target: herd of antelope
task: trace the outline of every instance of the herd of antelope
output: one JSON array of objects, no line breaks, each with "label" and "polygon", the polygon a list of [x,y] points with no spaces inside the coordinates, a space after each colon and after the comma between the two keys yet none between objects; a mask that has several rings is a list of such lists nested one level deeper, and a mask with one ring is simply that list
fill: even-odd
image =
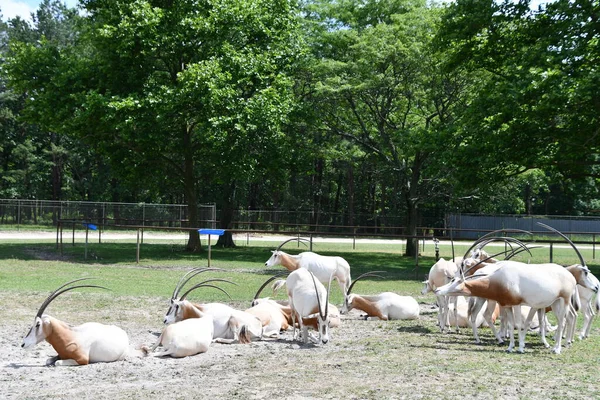
[{"label": "herd of antelope", "polygon": [[[212,343],[249,343],[256,340],[279,339],[281,333],[293,329],[292,340],[323,345],[331,341],[330,328],[340,327],[342,315],[354,309],[362,311],[365,318],[374,317],[384,320],[419,318],[419,305],[413,297],[384,292],[377,295],[361,295],[352,293],[353,286],[360,280],[369,277],[383,278],[382,271],[370,271],[351,280],[349,263],[341,257],[327,257],[308,251],[293,256],[280,250],[290,239],[279,245],[265,265],[269,267],[280,265],[286,269],[271,277],[259,288],[248,309],[240,310],[223,303],[195,303],[186,299],[192,291],[202,288],[216,289],[231,297],[219,284],[236,284],[228,279],[216,278],[205,279],[184,290],[191,280],[206,272],[223,270],[216,268],[194,268],[183,275],[176,285],[163,321],[166,326],[155,343],[150,346],[141,346],[137,352],[144,355],[184,357],[206,352]],[[588,337],[593,316],[600,308],[600,296],[596,296],[600,283],[587,267],[581,254],[571,240],[553,228],[539,224],[562,236],[575,250],[581,264],[565,267],[554,263],[536,264],[524,263],[511,260],[516,254],[532,249],[515,238],[493,236],[498,230],[478,239],[462,257],[454,257],[450,262],[440,258],[432,267],[424,283],[422,294],[434,292],[438,308],[437,325],[443,333],[453,321],[457,328],[471,326],[476,343],[480,343],[477,328],[486,323],[500,344],[508,336],[510,340],[509,353],[515,348],[514,329],[518,330],[519,343],[518,352],[524,352],[525,333],[534,326],[539,330],[543,343],[547,348],[546,331],[555,331],[553,353],[560,353],[563,336],[569,345],[573,340],[578,310],[583,307],[584,321],[580,339]],[[82,365],[99,362],[111,362],[125,359],[131,352],[127,333],[119,327],[92,322],[73,327],[44,313],[49,304],[62,293],[81,288],[106,288],[102,286],[76,283],[91,278],[81,278],[66,283],[50,294],[38,309],[33,325],[23,340],[22,347],[27,349],[46,339],[58,354],[48,359],[46,365]],[[340,310],[329,301],[331,282],[336,279],[345,298]],[[271,282],[274,294],[285,285],[287,293],[287,301],[259,297]],[[490,256],[483,248],[489,244],[500,241],[505,244],[505,251]],[[551,310],[556,318],[556,328],[549,324],[546,313]],[[496,331],[495,322],[499,316],[501,320],[500,329]]]}]

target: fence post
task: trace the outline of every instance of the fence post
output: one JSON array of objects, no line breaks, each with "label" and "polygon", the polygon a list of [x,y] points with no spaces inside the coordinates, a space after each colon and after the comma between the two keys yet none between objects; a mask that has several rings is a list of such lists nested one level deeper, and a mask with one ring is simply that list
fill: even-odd
[{"label": "fence post", "polygon": [[314,250],[313,249],[313,235],[311,232],[310,237],[310,251]]},{"label": "fence post", "polygon": [[84,260],[87,260],[88,248],[88,224],[86,224],[85,241],[85,247],[84,256]]},{"label": "fence post", "polygon": [[137,241],[136,258],[136,263],[140,264],[139,263],[140,253],[140,228],[138,228],[137,231]]},{"label": "fence post", "polygon": [[549,262],[552,263],[553,261],[553,244],[551,241],[550,246],[550,258]]},{"label": "fence post", "polygon": [[356,236],[356,229],[358,228],[354,227],[353,230],[353,250],[355,250]]},{"label": "fence post", "polygon": [[593,244],[592,242],[593,248],[593,259],[595,259],[595,241],[596,235],[594,232],[593,237]]}]

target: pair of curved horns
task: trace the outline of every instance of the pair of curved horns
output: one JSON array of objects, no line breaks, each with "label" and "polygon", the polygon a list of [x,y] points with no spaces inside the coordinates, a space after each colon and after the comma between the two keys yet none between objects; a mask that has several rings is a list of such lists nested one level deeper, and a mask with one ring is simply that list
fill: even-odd
[{"label": "pair of curved horns", "polygon": [[326,320],[328,313],[329,299],[331,284],[334,275],[337,270],[338,269],[334,270],[330,276],[328,284],[325,302],[325,310],[323,314],[322,309],[320,297],[316,282],[315,277],[313,273],[309,271],[311,275],[313,282],[315,290],[317,301],[319,312],[319,314],[322,320]]},{"label": "pair of curved horns", "polygon": [[311,242],[307,239],[306,239],[298,237],[299,238],[291,238],[284,241],[277,247],[276,251],[280,251],[280,250],[283,246],[289,242],[293,241],[297,241],[303,243],[306,247],[306,242]]},{"label": "pair of curved horns", "polygon": [[474,242],[474,243],[464,254],[463,258],[467,258],[467,255],[474,249],[483,249],[487,245],[493,242],[502,241],[509,244],[513,252],[515,251],[510,243],[516,244],[523,249],[527,248],[523,242],[517,239],[509,237],[497,237],[499,236],[490,237],[489,234]]},{"label": "pair of curved horns", "polygon": [[253,301],[257,299],[265,287],[271,282],[281,276],[288,275],[290,271],[281,271],[271,277],[261,285],[261,286],[256,293],[253,299]]},{"label": "pair of curved horns", "polygon": [[183,287],[190,279],[199,274],[203,272],[210,271],[222,271],[222,269],[217,268],[199,267],[198,268],[194,268],[190,270],[181,277],[176,286],[174,290],[172,295],[172,299],[176,299],[178,297],[179,293]]},{"label": "pair of curved horns", "polygon": [[180,296],[179,300],[181,301],[185,299],[189,293],[201,287],[209,287],[214,288],[221,291],[227,295],[230,299],[232,299],[228,292],[223,289],[222,288],[215,285],[212,285],[209,283],[214,282],[223,282],[230,283],[237,286],[238,285],[234,282],[230,281],[226,279],[219,278],[215,278],[213,279],[209,279],[201,282],[193,286],[184,293],[184,294]]},{"label": "pair of curved horns", "polygon": [[85,280],[93,279],[95,278],[79,278],[66,283],[59,287],[46,298],[40,307],[35,317],[41,317],[48,305],[56,298],[61,294],[66,292],[72,290],[79,288],[99,288],[109,290],[111,290],[107,288],[102,286],[94,285],[79,285],[68,287],[66,287],[74,283]]},{"label": "pair of curved horns", "polygon": [[356,278],[354,280],[349,287],[347,292],[346,295],[347,296],[350,294],[355,283],[364,278],[369,277],[378,277],[384,279],[384,277],[380,275],[377,274],[381,273],[385,273],[385,271],[369,271],[371,272],[367,272],[360,275]]},{"label": "pair of curved horns", "polygon": [[576,247],[574,243],[565,235],[556,229],[550,226],[540,222],[537,222],[537,224],[545,228],[558,234],[562,237],[572,246],[576,253],[580,261],[582,266],[586,266],[586,264],[581,253],[580,252]]}]

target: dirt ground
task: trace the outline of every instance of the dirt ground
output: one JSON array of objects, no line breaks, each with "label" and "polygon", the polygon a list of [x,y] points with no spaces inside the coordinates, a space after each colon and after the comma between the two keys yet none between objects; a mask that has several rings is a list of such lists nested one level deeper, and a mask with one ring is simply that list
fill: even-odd
[{"label": "dirt ground", "polygon": [[[76,367],[45,367],[45,359],[56,354],[49,344],[42,342],[29,351],[19,347],[33,320],[33,312],[27,304],[37,303],[32,299],[22,299],[13,311],[18,321],[4,324],[0,327],[1,397],[11,399],[72,398],[117,399],[212,398],[219,399],[242,398],[250,399],[363,398],[401,398],[408,385],[404,378],[391,376],[386,365],[379,363],[373,352],[380,351],[379,346],[365,353],[371,342],[376,343],[378,338],[389,334],[390,325],[379,321],[363,321],[355,313],[345,316],[341,327],[332,331],[332,342],[324,346],[306,345],[291,340],[291,331],[282,335],[281,339],[255,342],[249,345],[234,344],[230,345],[213,343],[207,353],[180,359],[141,356],[135,349],[144,344],[152,344],[162,327],[159,318],[166,310],[165,304],[160,304],[154,299],[132,299],[113,304],[104,311],[94,312],[93,319],[99,321],[111,319],[128,332],[130,338],[131,354],[125,361]],[[61,312],[61,319],[79,322],[76,313]],[[405,321],[406,329],[419,331],[418,322]],[[3,305],[11,302],[7,294],[0,294],[0,301]],[[395,330],[404,328],[401,321],[391,322]],[[423,305],[423,312],[433,312],[430,305]],[[144,311],[137,311],[130,306],[135,303]],[[424,322],[434,318],[426,314]],[[3,310],[2,317],[6,321],[7,313]],[[411,385],[418,386],[418,379]]]},{"label": "dirt ground", "polygon": [[212,344],[207,353],[180,359],[140,356],[135,349],[144,344],[153,344],[162,327],[161,318],[166,310],[166,299],[144,298],[121,299],[114,303],[96,294],[106,307],[86,315],[77,309],[77,295],[65,298],[60,308],[60,318],[76,325],[91,320],[115,324],[128,331],[132,354],[124,361],[75,367],[45,367],[45,360],[56,353],[47,343],[42,342],[29,351],[19,347],[33,320],[32,304],[39,304],[45,295],[22,295],[18,300],[0,292],[0,317],[4,322],[0,328],[0,398],[5,399],[185,399],[189,398],[232,399],[426,399],[451,398],[482,399],[581,398],[581,393],[597,393],[598,357],[586,358],[582,362],[569,356],[575,347],[584,348],[592,343],[579,342],[559,356],[554,356],[530,338],[526,354],[506,354],[504,346],[495,345],[488,330],[480,333],[486,345],[474,346],[470,330],[462,329],[461,333],[441,334],[435,326],[436,308],[430,303],[421,303],[421,317],[414,321],[365,321],[355,312],[343,317],[342,326],[333,330],[331,341],[326,345],[301,344],[291,340],[291,332],[285,333],[280,340],[267,340],[245,345]]}]

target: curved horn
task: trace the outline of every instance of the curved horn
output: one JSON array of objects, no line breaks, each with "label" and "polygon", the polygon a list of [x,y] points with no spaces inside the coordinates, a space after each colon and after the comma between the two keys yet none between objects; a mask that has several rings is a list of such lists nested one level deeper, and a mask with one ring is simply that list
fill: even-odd
[{"label": "curved horn", "polygon": [[223,292],[231,299],[232,299],[228,292],[227,292],[223,289],[217,286],[207,284],[213,282],[224,282],[233,284],[237,286],[237,284],[231,281],[224,279],[218,278],[214,278],[216,279],[212,279],[206,280],[197,284],[193,286],[189,289],[181,296],[180,296],[179,300],[184,300],[190,292],[201,287],[212,287],[219,290]]},{"label": "curved horn", "polygon": [[325,320],[328,316],[329,300],[331,285],[333,278],[337,271],[337,266],[336,268],[331,274],[329,279],[327,291],[326,298],[325,312],[321,319]]},{"label": "curved horn", "polygon": [[[461,273],[463,276],[464,279],[464,275],[472,269],[488,260],[493,258],[497,256],[503,254],[505,254],[509,251],[507,250],[488,256],[488,257],[482,260],[481,260],[472,266],[467,269],[467,270],[463,272],[461,267]],[[512,251],[513,255],[512,253],[513,256],[514,254],[516,252]],[[527,251],[530,249],[526,249]],[[525,250],[520,250],[523,251]]]},{"label": "curved horn", "polygon": [[[515,238],[509,237],[489,237],[482,241],[475,242],[479,245],[470,247],[469,252],[472,248],[482,249],[489,244],[493,242],[501,241],[509,244],[513,253],[516,250],[512,247],[511,242],[517,245],[526,251],[528,251],[527,246],[521,241]],[[502,252],[498,254],[504,254]]]},{"label": "curved horn", "polygon": [[172,299],[176,299],[180,292],[183,287],[190,279],[199,274],[206,271],[214,271],[218,270],[222,271],[222,269],[215,268],[201,267],[197,267],[199,268],[194,268],[189,271],[181,277],[174,290],[172,295]]},{"label": "curved horn", "polygon": [[515,251],[507,257],[506,256],[505,260],[509,260],[516,255],[524,251],[527,251],[531,254],[529,251],[529,250],[539,248],[543,248],[543,246],[539,245],[535,246],[532,246],[528,247],[525,249],[519,249]]},{"label": "curved horn", "polygon": [[260,288],[259,288],[254,297],[253,300],[256,300],[264,288],[271,282],[279,277],[283,275],[287,275],[290,273],[287,271],[281,271],[268,279],[268,280],[264,282]]},{"label": "curved horn", "polygon": [[317,301],[319,315],[320,315],[323,320],[324,318],[322,312],[321,300],[320,299],[318,288],[316,282],[315,277],[313,273],[309,271],[311,275],[313,282],[315,290]]},{"label": "curved horn", "polygon": [[303,238],[299,238],[299,237],[297,238],[292,238],[288,239],[283,242],[277,247],[276,251],[280,251],[280,250],[283,246],[289,242],[298,240],[297,241],[301,242],[305,245],[307,244],[304,242],[309,242],[309,240]]},{"label": "curved horn", "polygon": [[378,277],[384,279],[384,277],[380,275],[376,275],[379,273],[385,273],[385,271],[369,271],[371,272],[364,273],[355,278],[348,289],[346,296],[350,294],[353,287],[356,282],[363,278],[365,278],[371,276]]},{"label": "curved horn", "polygon": [[94,278],[81,278],[69,282],[63,285],[50,294],[45,300],[40,307],[35,317],[41,317],[43,313],[49,304],[56,298],[61,294],[74,289],[81,288],[99,288],[109,290],[111,290],[107,288],[102,286],[94,285],[80,285],[64,288],[67,286],[75,282],[85,280],[92,279]]},{"label": "curved horn", "polygon": [[582,266],[586,266],[585,262],[582,255],[573,242],[565,235],[551,226],[544,224],[540,222],[537,222],[537,224],[549,230],[553,231],[558,234],[562,237],[572,246],[580,260]]}]

